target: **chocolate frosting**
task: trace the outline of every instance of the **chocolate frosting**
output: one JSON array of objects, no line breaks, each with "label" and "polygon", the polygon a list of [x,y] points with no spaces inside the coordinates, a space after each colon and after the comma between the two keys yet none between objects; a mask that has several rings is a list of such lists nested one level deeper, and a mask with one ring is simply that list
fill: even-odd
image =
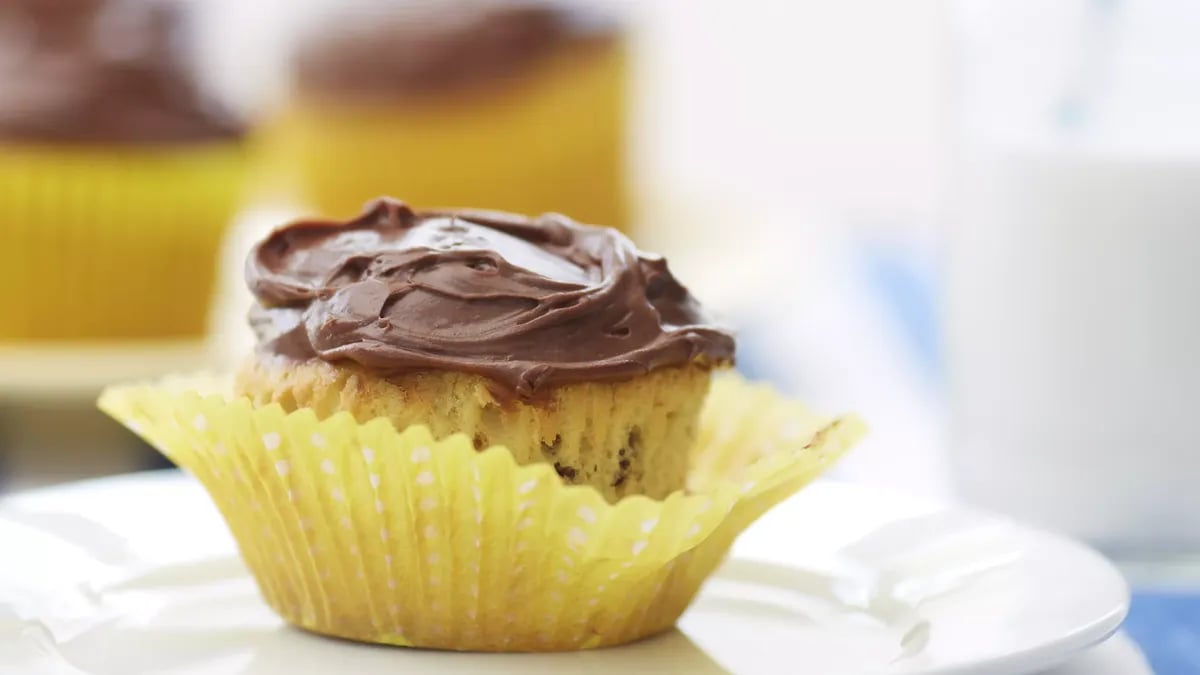
[{"label": "chocolate frosting", "polygon": [[634,378],[657,368],[692,363],[715,365],[733,360],[734,338],[709,322],[695,299],[671,274],[663,258],[638,251],[631,241],[615,230],[579,224],[560,214],[547,214],[534,218],[498,212],[466,210],[415,212],[401,202],[383,198],[371,204],[361,217],[348,222],[298,221],[275,231],[253,249],[247,261],[247,283],[259,302],[250,315],[262,351],[299,359],[350,360],[387,375],[425,370],[461,371],[489,377],[502,393],[528,400],[558,384]]},{"label": "chocolate frosting", "polygon": [[566,48],[610,43],[619,31],[615,18],[598,10],[564,6],[551,2],[485,2],[469,3],[437,1],[405,5],[382,17],[370,14],[335,23],[336,29],[306,38],[296,58],[295,78],[298,91],[304,95],[361,98],[400,98],[467,85],[503,81],[551,54]]},{"label": "chocolate frosting", "polygon": [[168,143],[225,139],[239,136],[243,130],[236,120],[204,96],[192,76],[180,45],[186,17],[178,3],[166,0],[2,0],[0,10],[0,139],[48,142],[117,143]]}]

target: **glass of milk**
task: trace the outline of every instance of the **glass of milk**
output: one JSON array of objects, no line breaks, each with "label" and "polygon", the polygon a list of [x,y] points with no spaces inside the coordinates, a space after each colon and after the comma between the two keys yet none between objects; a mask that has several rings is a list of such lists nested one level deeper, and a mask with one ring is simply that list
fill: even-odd
[{"label": "glass of milk", "polygon": [[955,144],[948,215],[946,336],[952,389],[953,484],[962,499],[1083,537],[1114,554],[1200,552],[1200,3],[1190,0],[958,0],[952,8]]}]

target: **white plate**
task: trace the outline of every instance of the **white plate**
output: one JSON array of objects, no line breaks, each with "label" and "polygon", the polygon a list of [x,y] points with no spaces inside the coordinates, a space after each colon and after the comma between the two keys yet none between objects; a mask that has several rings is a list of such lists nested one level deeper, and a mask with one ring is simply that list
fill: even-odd
[{"label": "white plate", "polygon": [[1128,588],[1118,572],[1098,554],[1071,541],[977,513],[933,505],[868,488],[835,483],[817,483],[758,522],[737,545],[734,557],[709,584],[673,633],[632,646],[584,653],[539,655],[458,654],[366,646],[317,637],[286,627],[261,603],[214,508],[193,480],[170,474],[147,474],[78,484],[14,497],[0,504],[0,672],[108,675],[164,675],[446,672],[624,672],[982,675],[1026,673],[1058,664],[1114,633],[1128,610]]}]

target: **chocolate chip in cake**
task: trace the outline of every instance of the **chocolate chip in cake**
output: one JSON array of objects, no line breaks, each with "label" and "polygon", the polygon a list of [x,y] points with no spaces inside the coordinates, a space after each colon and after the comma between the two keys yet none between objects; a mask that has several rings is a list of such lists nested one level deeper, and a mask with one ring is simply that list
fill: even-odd
[{"label": "chocolate chip in cake", "polygon": [[474,448],[478,451],[481,451],[487,447],[488,447],[488,439],[486,435],[481,432],[475,434],[472,440]]}]

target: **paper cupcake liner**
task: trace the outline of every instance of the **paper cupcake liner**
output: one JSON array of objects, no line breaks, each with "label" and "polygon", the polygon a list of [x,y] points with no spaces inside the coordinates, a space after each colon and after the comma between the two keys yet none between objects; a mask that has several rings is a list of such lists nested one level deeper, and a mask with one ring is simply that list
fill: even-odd
[{"label": "paper cupcake liner", "polygon": [[421,425],[398,432],[382,419],[359,425],[345,412],[321,421],[308,409],[286,414],[276,405],[254,408],[248,400],[225,398],[223,381],[200,378],[108,389],[99,406],[202,481],[226,520],[268,604],[290,623],[315,632],[369,642],[458,650],[535,651],[585,649],[629,642],[670,628],[746,526],[828,467],[864,430],[857,418],[825,419],[733,376],[718,377],[702,418],[692,486],[661,501],[632,496],[612,505],[591,487],[564,486],[550,465],[517,466],[508,450],[497,446],[478,453],[464,435],[437,440]]},{"label": "paper cupcake liner", "polygon": [[199,337],[204,330],[213,289],[218,247],[225,229],[239,205],[246,172],[246,154],[237,143],[181,148],[96,148],[50,145],[0,145],[0,217],[4,244],[0,249],[0,340],[75,338]]},{"label": "paper cupcake liner", "polygon": [[[627,67],[624,49],[615,48],[551,60],[525,77],[500,88],[492,87],[435,93],[406,99],[359,102],[300,96],[264,133],[273,165],[294,179],[296,197],[323,215],[340,218],[358,213],[367,198],[390,193],[422,208],[474,206],[530,214],[558,210],[584,222],[624,228],[628,221],[627,187],[625,181],[625,82]],[[368,161],[363,158],[394,156],[396,161]]]}]

